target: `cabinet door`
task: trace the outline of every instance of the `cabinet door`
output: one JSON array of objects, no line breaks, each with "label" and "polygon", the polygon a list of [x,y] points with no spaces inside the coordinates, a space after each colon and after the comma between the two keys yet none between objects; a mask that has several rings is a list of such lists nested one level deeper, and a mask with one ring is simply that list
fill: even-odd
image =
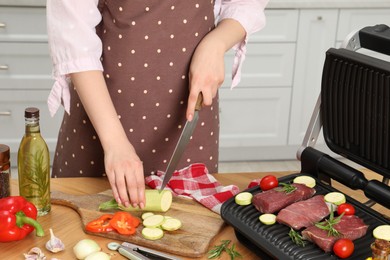
[{"label": "cabinet door", "polygon": [[296,59],[292,99],[289,140],[288,143],[291,145],[299,145],[301,144],[316,102],[320,92],[321,86],[322,70],[326,51],[330,48],[335,46],[337,23],[338,15],[338,11],[333,9],[322,9],[318,10],[301,10],[300,16],[298,38]]},{"label": "cabinet door", "polygon": [[220,160],[239,159],[247,158],[260,159],[252,152],[254,148],[259,148],[262,146],[275,146],[287,144],[287,135],[290,98],[291,88],[244,88],[238,87],[232,90],[226,89],[220,89]]},{"label": "cabinet door", "polygon": [[[241,77],[240,86],[249,87],[292,87],[293,69],[295,49],[295,43],[250,43],[247,47],[247,52],[245,61],[243,65]],[[222,87],[231,87],[231,74],[234,54],[233,51],[229,51],[225,56],[225,80]]]},{"label": "cabinet door", "polygon": [[51,76],[52,66],[47,43],[0,43],[0,89],[14,89],[50,89],[53,83],[52,77]]},{"label": "cabinet door", "polygon": [[28,7],[0,7],[0,41],[16,42],[17,41],[40,42],[47,42],[46,23],[46,8]]},{"label": "cabinet door", "polygon": [[50,151],[53,152],[55,149],[59,129],[63,114],[62,109],[58,111],[55,117],[52,118],[49,114],[46,101],[49,93],[48,91],[40,90],[27,91],[17,90],[10,91],[0,90],[0,143],[7,144],[11,149],[11,153],[17,153],[20,142],[25,130],[24,121],[24,109],[32,106],[40,109],[40,117],[41,133],[48,145]]},{"label": "cabinet door", "polygon": [[373,26],[377,24],[385,24],[390,26],[390,8],[385,9],[344,9],[340,10],[339,23],[337,34],[337,40],[342,41],[352,32],[359,30],[367,26]]},{"label": "cabinet door", "polygon": [[249,43],[256,42],[295,42],[297,36],[298,18],[299,10],[273,9],[265,9],[266,21],[266,25],[261,31],[257,32],[249,37]]}]

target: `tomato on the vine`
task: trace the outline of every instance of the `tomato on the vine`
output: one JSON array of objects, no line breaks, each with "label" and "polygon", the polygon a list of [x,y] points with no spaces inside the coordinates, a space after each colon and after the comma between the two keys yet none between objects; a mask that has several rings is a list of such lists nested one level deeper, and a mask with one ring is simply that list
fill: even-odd
[{"label": "tomato on the vine", "polygon": [[269,190],[278,186],[278,180],[275,176],[271,175],[268,175],[264,177],[260,180],[260,188],[264,191]]},{"label": "tomato on the vine", "polygon": [[338,215],[342,215],[340,214],[344,213],[344,215],[354,215],[355,213],[355,209],[353,205],[347,203],[343,203],[343,204],[338,205],[337,210]]},{"label": "tomato on the vine", "polygon": [[333,246],[333,251],[338,257],[343,259],[346,258],[350,257],[354,251],[354,243],[351,241],[353,240],[342,238],[344,239],[341,239],[337,240]]}]

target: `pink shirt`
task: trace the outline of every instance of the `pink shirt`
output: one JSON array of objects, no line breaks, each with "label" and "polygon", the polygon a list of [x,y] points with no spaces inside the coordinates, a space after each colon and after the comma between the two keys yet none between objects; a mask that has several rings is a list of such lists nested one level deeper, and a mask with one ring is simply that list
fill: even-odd
[{"label": "pink shirt", "polygon": [[[47,27],[49,42],[50,52],[54,66],[53,69],[53,75],[55,82],[48,98],[48,105],[51,116],[55,114],[62,102],[65,109],[69,114],[70,104],[69,79],[68,74],[78,72],[92,70],[103,70],[102,64],[100,60],[102,52],[102,44],[100,39],[96,33],[95,28],[102,19],[101,14],[97,7],[99,0],[47,0]],[[245,58],[247,40],[249,35],[259,30],[265,26],[265,19],[264,10],[269,0],[216,0],[214,11],[216,22],[228,18],[234,19],[239,22],[245,28],[247,35],[244,41],[234,46],[235,54],[232,73],[232,87],[236,86],[240,81],[242,64]]]}]

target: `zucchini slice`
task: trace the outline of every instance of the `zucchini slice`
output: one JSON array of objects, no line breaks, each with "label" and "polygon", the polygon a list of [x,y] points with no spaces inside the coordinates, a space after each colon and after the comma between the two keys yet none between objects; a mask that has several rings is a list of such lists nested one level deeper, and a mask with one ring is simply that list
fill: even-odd
[{"label": "zucchini slice", "polygon": [[165,219],[163,215],[153,215],[148,217],[143,220],[143,225],[146,227],[150,227],[150,228],[154,227],[158,227],[163,223]]},{"label": "zucchini slice", "polygon": [[390,225],[379,225],[381,226],[377,226],[373,231],[373,236],[377,239],[382,239],[388,241],[390,241]]},{"label": "zucchini slice", "polygon": [[145,227],[144,229],[143,227],[141,234],[142,232],[143,237],[149,240],[156,240],[162,238],[164,235],[164,231],[159,228],[155,227],[153,228]]},{"label": "zucchini slice", "polygon": [[161,226],[163,230],[172,231],[178,230],[182,226],[182,222],[180,220],[173,218],[166,218],[162,225]]},{"label": "zucchini slice", "polygon": [[235,202],[239,205],[247,205],[251,204],[252,199],[253,195],[249,192],[241,192],[235,196]]}]

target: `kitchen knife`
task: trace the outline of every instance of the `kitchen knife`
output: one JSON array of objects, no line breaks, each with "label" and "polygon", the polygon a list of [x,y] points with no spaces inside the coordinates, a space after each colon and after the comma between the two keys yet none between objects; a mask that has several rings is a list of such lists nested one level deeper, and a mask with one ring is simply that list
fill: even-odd
[{"label": "kitchen knife", "polygon": [[187,121],[180,136],[165,172],[165,174],[162,185],[161,184],[160,190],[163,190],[171,178],[180,159],[191,137],[196,126],[197,122],[199,118],[199,114],[198,114],[200,110],[202,105],[203,99],[202,93],[199,94],[196,104],[194,115],[192,121]]}]

